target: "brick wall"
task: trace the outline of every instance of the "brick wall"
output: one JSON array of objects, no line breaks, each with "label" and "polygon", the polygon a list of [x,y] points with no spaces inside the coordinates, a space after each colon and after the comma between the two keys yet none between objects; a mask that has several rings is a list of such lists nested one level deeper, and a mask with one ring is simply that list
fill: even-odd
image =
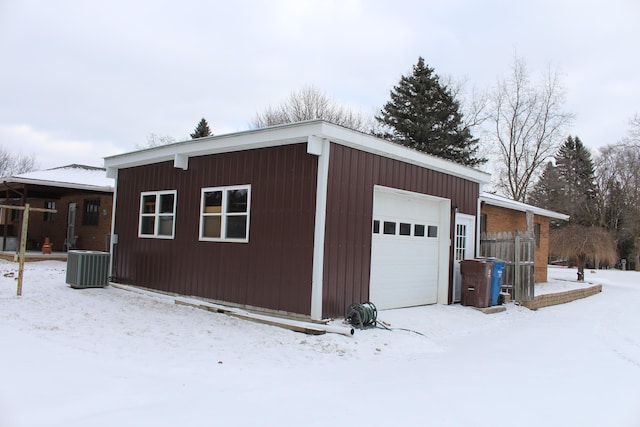
[{"label": "brick wall", "polygon": [[536,310],[543,307],[567,303],[575,300],[584,298],[602,292],[602,285],[595,285],[595,286],[556,293],[546,294],[538,296],[535,296],[533,301],[522,302],[524,306],[532,310]]},{"label": "brick wall", "polygon": [[[490,205],[483,202],[481,209],[481,214],[486,215],[486,232],[514,232],[519,231],[525,234],[526,230],[526,213],[510,209]],[[535,283],[547,282],[547,268],[549,248],[549,218],[536,215],[534,215],[534,224],[539,224],[540,233],[539,238],[539,245],[537,245],[535,252],[535,264],[534,268],[535,274]]]},{"label": "brick wall", "polygon": [[[102,251],[107,250],[108,235],[111,230],[111,219],[113,200],[112,194],[88,193],[79,193],[56,199],[33,199],[28,201],[33,207],[44,208],[47,201],[54,201],[57,212],[47,221],[44,220],[45,216],[43,212],[30,212],[28,235],[30,249],[39,249],[47,236],[50,240],[53,251],[63,251],[66,237],[69,207],[69,203],[76,203],[75,235],[78,236],[75,249]],[[84,225],[84,204],[86,199],[100,199],[100,208],[98,214],[98,225]]]}]

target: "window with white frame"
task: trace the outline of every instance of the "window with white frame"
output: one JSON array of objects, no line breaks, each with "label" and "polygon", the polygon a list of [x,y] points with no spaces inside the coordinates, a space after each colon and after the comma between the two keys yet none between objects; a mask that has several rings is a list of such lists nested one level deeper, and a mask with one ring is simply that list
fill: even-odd
[{"label": "window with white frame", "polygon": [[233,186],[206,188],[202,188],[200,218],[200,240],[209,241],[248,242],[249,232],[250,195],[251,189],[250,184],[240,186]]},{"label": "window with white frame", "polygon": [[168,190],[166,191],[161,191],[141,192],[140,209],[139,237],[159,238],[174,239],[175,227],[175,215],[177,190]]}]

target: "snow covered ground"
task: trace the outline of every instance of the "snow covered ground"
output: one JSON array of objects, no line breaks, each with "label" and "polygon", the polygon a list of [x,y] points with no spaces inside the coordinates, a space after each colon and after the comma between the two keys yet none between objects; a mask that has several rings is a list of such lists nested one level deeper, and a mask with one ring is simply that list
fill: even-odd
[{"label": "snow covered ground", "polygon": [[[17,264],[0,260],[0,427],[97,426],[316,426],[339,425],[396,426],[401,425],[472,426],[640,426],[640,273],[615,271],[587,272],[587,281],[603,284],[603,293],[579,301],[532,311],[510,303],[506,312],[489,315],[460,305],[423,307],[379,312],[378,317],[394,327],[416,331],[375,329],[356,332],[353,338],[336,334],[310,336],[172,303],[174,299],[115,288],[73,290],[65,284],[65,262],[49,261],[26,263],[23,297],[15,297]],[[575,288],[575,269],[550,268],[547,290]]]}]

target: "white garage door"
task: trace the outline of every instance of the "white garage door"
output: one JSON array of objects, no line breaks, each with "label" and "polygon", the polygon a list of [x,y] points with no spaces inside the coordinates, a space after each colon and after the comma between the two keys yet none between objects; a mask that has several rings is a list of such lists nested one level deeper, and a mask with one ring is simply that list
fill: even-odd
[{"label": "white garage door", "polygon": [[442,239],[449,239],[447,230],[442,228],[443,204],[447,210],[448,201],[419,194],[376,187],[374,194],[370,291],[370,300],[380,309],[395,308],[438,303],[438,290],[441,283],[440,272],[442,257],[448,258],[448,253],[442,254]]}]

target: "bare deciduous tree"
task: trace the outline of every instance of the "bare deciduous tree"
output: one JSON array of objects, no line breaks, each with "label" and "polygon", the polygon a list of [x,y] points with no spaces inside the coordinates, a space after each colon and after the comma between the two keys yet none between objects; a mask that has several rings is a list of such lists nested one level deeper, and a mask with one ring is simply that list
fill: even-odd
[{"label": "bare deciduous tree", "polygon": [[259,128],[314,119],[320,119],[353,129],[366,132],[370,121],[364,118],[361,114],[350,109],[338,105],[326,95],[312,86],[307,86],[298,91],[293,91],[283,103],[275,107],[270,106],[261,113],[257,113],[250,125],[254,128]]},{"label": "bare deciduous tree", "polygon": [[597,160],[597,181],[602,195],[599,201],[600,223],[615,232],[622,257],[627,258],[640,272],[640,152],[638,145],[640,141],[633,142],[631,135],[620,143],[599,149],[601,153]]},{"label": "bare deciduous tree", "polygon": [[486,90],[482,90],[475,87],[468,89],[468,80],[455,80],[451,75],[447,75],[442,78],[443,83],[449,88],[453,97],[460,102],[460,108],[463,115],[463,124],[464,128],[469,129],[473,135],[481,132],[480,128],[490,117],[489,107],[490,103],[489,94]]},{"label": "bare deciduous tree", "polygon": [[640,115],[635,113],[634,117],[629,120],[630,129],[629,129],[627,138],[623,139],[625,143],[636,146],[636,147],[640,147]]},{"label": "bare deciduous tree", "polygon": [[31,171],[36,168],[35,154],[27,155],[12,153],[5,149],[4,147],[0,146],[0,177],[6,177]]},{"label": "bare deciduous tree", "polygon": [[565,135],[564,130],[571,120],[573,116],[563,110],[564,92],[559,72],[550,69],[539,82],[532,82],[523,59],[515,57],[510,77],[500,80],[491,98],[491,125],[490,140],[496,144],[498,162],[498,185],[508,197],[518,201],[524,201],[529,190],[545,163],[556,151]]},{"label": "bare deciduous tree", "polygon": [[150,133],[147,138],[147,144],[135,144],[136,149],[140,149],[149,148],[155,147],[163,145],[167,145],[176,142],[175,138],[169,135],[159,135],[154,133]]},{"label": "bare deciduous tree", "polygon": [[549,244],[550,248],[550,254],[570,258],[576,258],[578,265],[578,281],[584,281],[584,269],[588,260],[593,260],[597,263],[603,263],[612,266],[617,262],[618,256],[615,241],[612,235],[607,231],[600,227],[590,227],[576,224],[572,224],[568,226],[551,231]]}]

